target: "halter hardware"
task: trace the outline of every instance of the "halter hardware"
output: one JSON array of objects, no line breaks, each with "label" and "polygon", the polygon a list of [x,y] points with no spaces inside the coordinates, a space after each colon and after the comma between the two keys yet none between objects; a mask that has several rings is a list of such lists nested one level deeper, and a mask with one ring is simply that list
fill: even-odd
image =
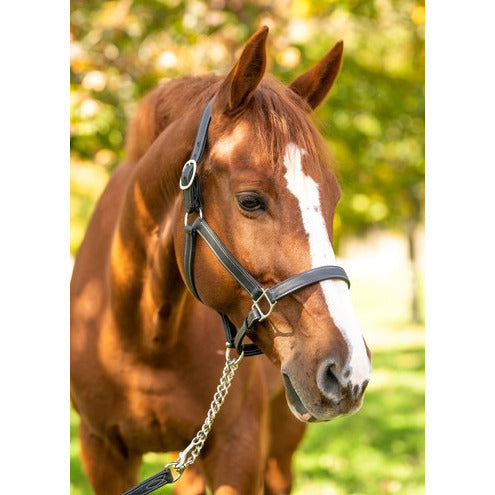
[{"label": "halter hardware", "polygon": [[[197,163],[195,159],[190,159],[184,164],[180,179],[179,184],[180,189],[184,191],[190,188],[196,176],[197,167]],[[182,183],[187,180],[188,181],[186,185]]]},{"label": "halter hardware", "polygon": [[[187,228],[188,224],[189,226],[188,222],[189,212],[186,211],[184,218],[184,224]],[[202,218],[203,218],[203,213],[202,208],[199,208],[198,213],[199,217]]]},{"label": "halter hardware", "polygon": [[[268,318],[271,315],[274,308],[277,303],[277,301],[272,302],[267,294],[268,289],[263,289],[263,292],[258,299],[254,300],[252,307],[252,310],[258,311],[261,316],[258,320],[258,322],[261,322]],[[269,306],[268,312],[264,313],[259,304],[263,298],[266,300]]]}]

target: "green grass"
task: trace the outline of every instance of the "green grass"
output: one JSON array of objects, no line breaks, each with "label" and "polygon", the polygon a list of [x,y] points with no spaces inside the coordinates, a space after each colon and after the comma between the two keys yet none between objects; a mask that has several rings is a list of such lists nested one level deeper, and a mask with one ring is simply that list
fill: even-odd
[{"label": "green grass", "polygon": [[[310,425],[302,443],[295,457],[294,470],[296,476],[294,494],[299,495],[363,495],[386,494],[417,495],[424,493],[424,348],[420,346],[376,351],[373,356],[373,375],[361,411],[354,416],[325,423]],[[71,495],[88,495],[92,493],[83,473],[79,459],[79,445],[77,437],[78,415],[71,410]],[[164,454],[146,454],[140,474],[141,479],[158,471],[171,458]],[[169,494],[173,493],[171,488],[165,487],[156,493]]]},{"label": "green grass", "polygon": [[424,347],[416,347],[375,352],[373,356],[373,374],[361,411],[353,417],[341,418],[329,423],[311,425],[296,455],[295,463],[296,479],[296,494],[368,495],[394,493],[408,495],[424,494]]}]

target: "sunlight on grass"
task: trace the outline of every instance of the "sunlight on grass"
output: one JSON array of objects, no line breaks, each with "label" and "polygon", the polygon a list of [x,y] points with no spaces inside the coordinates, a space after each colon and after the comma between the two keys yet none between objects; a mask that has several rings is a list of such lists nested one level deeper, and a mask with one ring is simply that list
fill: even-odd
[{"label": "sunlight on grass", "polygon": [[[374,373],[362,409],[356,416],[336,419],[332,422],[312,425],[297,452],[295,462],[296,470],[296,494],[318,495],[331,492],[336,495],[379,494],[395,493],[407,495],[418,495],[424,493],[424,385],[424,373],[421,366],[424,354],[422,348],[374,353]],[[374,383],[375,374],[381,377],[381,382],[377,387]],[[394,360],[401,368],[389,368]],[[412,367],[406,365],[413,363]]]}]

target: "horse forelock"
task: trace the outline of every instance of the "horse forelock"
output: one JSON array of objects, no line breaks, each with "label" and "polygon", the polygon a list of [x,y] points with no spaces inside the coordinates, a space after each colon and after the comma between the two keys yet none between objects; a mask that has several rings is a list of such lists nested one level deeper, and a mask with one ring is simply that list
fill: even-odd
[{"label": "horse forelock", "polygon": [[304,161],[309,173],[317,177],[321,174],[322,166],[331,163],[332,159],[321,135],[312,121],[310,109],[306,102],[304,101],[289,88],[270,77],[265,77],[254,93],[242,116],[250,125],[255,141],[253,149],[263,150],[265,159],[264,165],[271,168],[272,173],[283,173],[283,158],[288,145],[294,143],[304,150],[308,159]]}]

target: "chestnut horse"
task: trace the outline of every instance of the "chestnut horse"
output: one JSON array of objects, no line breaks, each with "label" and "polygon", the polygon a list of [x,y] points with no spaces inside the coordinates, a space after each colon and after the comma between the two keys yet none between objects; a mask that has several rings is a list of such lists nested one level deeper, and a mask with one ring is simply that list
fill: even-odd
[{"label": "chestnut horse", "polygon": [[[97,205],[75,262],[71,284],[71,399],[81,418],[80,437],[82,464],[96,494],[117,495],[135,484],[143,453],[179,451],[189,443],[204,420],[223,365],[225,342],[217,312],[222,312],[239,328],[253,302],[200,238],[197,243],[194,265],[194,285],[204,305],[189,293],[184,279],[184,203],[179,186],[180,171],[191,153],[203,108],[212,97],[208,143],[198,170],[206,220],[231,253],[265,287],[312,268],[336,263],[331,243],[333,215],[341,193],[321,137],[309,116],[328,94],[340,68],[343,44],[339,41],[318,64],[287,87],[264,76],[266,63],[265,44],[268,30],[265,26],[250,38],[233,70],[224,77],[211,76],[174,80],[146,95],[128,131],[125,162],[116,169]],[[291,487],[291,459],[308,422],[329,420],[358,410],[370,375],[370,355],[352,308],[347,285],[343,280],[327,280],[309,285],[280,301],[269,318],[262,322],[250,338],[267,356],[244,358],[199,459],[175,486],[177,494],[203,494],[209,486],[214,494],[287,494]]]}]

